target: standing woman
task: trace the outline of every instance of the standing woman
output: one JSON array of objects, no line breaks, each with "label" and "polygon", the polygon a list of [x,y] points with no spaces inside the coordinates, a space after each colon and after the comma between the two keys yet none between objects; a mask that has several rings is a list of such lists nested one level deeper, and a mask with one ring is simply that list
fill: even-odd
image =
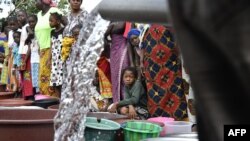
[{"label": "standing woman", "polygon": [[63,36],[66,37],[71,37],[72,35],[72,29],[77,25],[82,25],[84,21],[84,17],[87,15],[87,11],[85,11],[81,9],[81,5],[83,0],[68,0],[68,1],[70,4],[71,11],[68,13],[67,18],[67,25],[64,30]]},{"label": "standing woman", "polygon": [[180,55],[173,35],[170,29],[164,26],[160,25],[152,25],[145,34],[143,42],[144,55],[144,59],[145,75],[147,85],[148,105],[148,109],[152,117],[162,116],[165,117],[172,117],[178,120],[186,120],[187,116],[187,105],[185,96],[184,92],[184,88],[182,76]]},{"label": "standing woman", "polygon": [[[71,58],[70,55],[72,48],[77,39],[74,39],[73,32],[73,28],[78,25],[83,25],[84,19],[84,17],[88,14],[87,11],[85,11],[81,9],[81,5],[83,0],[68,0],[68,1],[70,4],[71,11],[68,13],[66,21],[67,24],[64,29],[63,35],[62,55],[63,60],[64,64],[63,71],[63,79],[66,78],[68,68],[70,61]],[[63,83],[62,90],[63,91],[65,85]],[[67,50],[65,54],[63,54],[64,51],[63,50]],[[65,43],[65,42],[67,42],[66,46]]]},{"label": "standing woman", "polygon": [[64,62],[66,59],[64,74],[66,74],[66,69],[68,65],[67,65],[70,61],[70,55],[71,49],[76,41],[73,36],[73,28],[78,25],[83,25],[84,19],[84,18],[87,14],[87,11],[82,10],[81,8],[82,0],[68,0],[68,1],[70,4],[71,11],[68,14],[66,18],[66,22],[67,24],[65,28],[64,27],[63,38],[64,36],[63,42],[68,41],[66,42],[71,42],[66,46],[65,47],[63,43],[63,50],[68,50],[68,51],[63,60]]},{"label": "standing woman", "polygon": [[49,22],[50,13],[62,13],[59,9],[55,8],[53,2],[52,4],[52,0],[36,0],[36,6],[40,11],[37,15],[38,20],[35,29],[35,34],[37,38],[40,49],[40,65],[39,84],[41,94],[55,97],[59,97],[59,96],[55,91],[54,89],[49,87],[50,82],[51,66],[51,32],[52,28],[50,27]]},{"label": "standing woman", "polygon": [[114,22],[110,24],[104,36],[105,36],[106,44],[108,41],[108,36],[112,37],[111,38],[110,58],[111,76],[112,88],[113,102],[118,102],[123,99],[124,93],[124,87],[121,80],[121,74],[122,70],[129,66],[129,60],[127,48],[126,43],[127,45],[127,40],[124,36],[124,34],[126,27],[126,22]]}]

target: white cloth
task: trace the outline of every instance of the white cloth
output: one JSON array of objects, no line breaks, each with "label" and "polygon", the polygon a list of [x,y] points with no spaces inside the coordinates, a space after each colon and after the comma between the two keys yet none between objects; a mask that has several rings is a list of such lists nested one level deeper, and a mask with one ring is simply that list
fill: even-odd
[{"label": "white cloth", "polygon": [[21,30],[21,33],[20,44],[18,53],[21,54],[26,54],[28,50],[28,46],[25,46],[25,42],[28,36],[27,30],[26,29],[28,25],[29,27],[29,24],[27,24],[23,26]]},{"label": "white cloth", "polygon": [[8,37],[8,47],[11,48],[13,43],[14,43],[13,33],[14,33],[12,29],[10,32],[9,30]]},{"label": "white cloth", "polygon": [[31,58],[30,62],[33,63],[39,63],[40,61],[39,52],[39,48],[38,41],[36,39],[32,39],[30,46],[31,52]]}]

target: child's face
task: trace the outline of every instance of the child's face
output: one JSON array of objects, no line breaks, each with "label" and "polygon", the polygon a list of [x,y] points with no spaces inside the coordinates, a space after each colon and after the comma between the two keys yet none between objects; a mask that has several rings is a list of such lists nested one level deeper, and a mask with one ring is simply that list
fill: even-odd
[{"label": "child's face", "polygon": [[130,86],[134,84],[133,83],[135,82],[135,76],[132,71],[126,70],[124,73],[123,77],[123,81],[126,86]]},{"label": "child's face", "polygon": [[131,44],[134,46],[139,46],[140,41],[138,36],[132,35],[130,39]]},{"label": "child's face", "polygon": [[34,29],[36,25],[37,22],[35,18],[31,17],[29,17],[28,22],[31,29]]},{"label": "child's face", "polygon": [[20,40],[20,34],[16,33],[14,33],[13,36],[15,43],[17,43],[19,46]]},{"label": "child's face", "polygon": [[73,37],[77,40],[80,32],[80,29],[79,28],[75,28],[72,32]]},{"label": "child's face", "polygon": [[9,21],[8,24],[8,26],[11,30],[16,31],[18,28],[18,22],[16,21]]},{"label": "child's face", "polygon": [[53,16],[50,16],[49,21],[50,27],[54,28],[60,24],[57,19]]},{"label": "child's face", "polygon": [[17,14],[17,18],[19,23],[22,25],[26,24],[26,22],[27,16],[25,12],[21,11],[20,10]]}]

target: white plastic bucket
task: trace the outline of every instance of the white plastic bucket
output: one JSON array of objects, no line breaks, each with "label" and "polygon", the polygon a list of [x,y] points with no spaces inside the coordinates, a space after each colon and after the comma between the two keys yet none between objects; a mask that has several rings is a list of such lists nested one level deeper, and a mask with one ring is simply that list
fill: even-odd
[{"label": "white plastic bucket", "polygon": [[181,121],[173,121],[169,122],[166,122],[166,134],[172,134],[187,133],[191,133],[192,131],[192,124],[191,122]]}]

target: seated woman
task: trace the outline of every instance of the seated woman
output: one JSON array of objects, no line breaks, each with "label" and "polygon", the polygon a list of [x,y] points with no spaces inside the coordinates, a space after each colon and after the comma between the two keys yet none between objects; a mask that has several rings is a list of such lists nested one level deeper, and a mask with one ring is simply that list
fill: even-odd
[{"label": "seated woman", "polygon": [[117,112],[124,115],[128,115],[130,118],[134,118],[145,119],[149,118],[149,115],[147,109],[147,102],[146,93],[140,81],[136,79],[138,76],[137,70],[136,69],[132,67],[127,67],[129,68],[125,68],[122,73],[122,79],[125,86],[125,99],[119,102],[113,103],[108,110],[110,112]]}]

